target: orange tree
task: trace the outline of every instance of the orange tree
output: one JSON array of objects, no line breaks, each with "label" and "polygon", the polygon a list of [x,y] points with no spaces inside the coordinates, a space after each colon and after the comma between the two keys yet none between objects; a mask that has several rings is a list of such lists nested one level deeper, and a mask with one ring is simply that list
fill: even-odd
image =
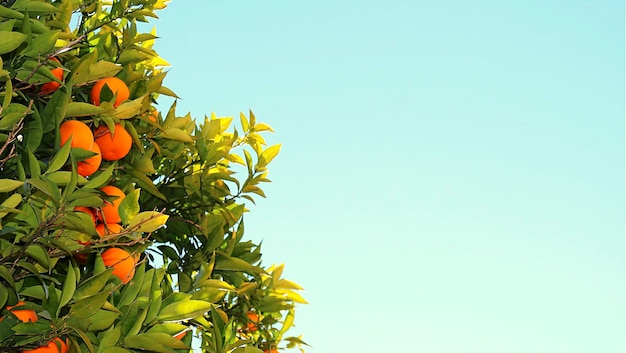
[{"label": "orange tree", "polygon": [[156,17],[155,11],[165,8],[167,0],[0,0],[0,348],[3,352],[189,352],[192,346],[204,352],[269,352],[303,345],[302,339],[285,335],[293,323],[296,304],[305,302],[296,283],[282,278],[282,266],[263,266],[259,244],[244,239],[245,202],[254,202],[254,196],[265,196],[260,186],[267,181],[267,166],[278,153],[280,145],[267,146],[262,135],[272,128],[255,120],[254,113],[240,114],[239,129],[231,127],[234,118],[210,116],[198,122],[189,115],[177,115],[175,102],[167,109],[159,109],[159,96],[178,97],[163,84],[167,63],[154,51],[155,30],[143,34],[137,24]]}]

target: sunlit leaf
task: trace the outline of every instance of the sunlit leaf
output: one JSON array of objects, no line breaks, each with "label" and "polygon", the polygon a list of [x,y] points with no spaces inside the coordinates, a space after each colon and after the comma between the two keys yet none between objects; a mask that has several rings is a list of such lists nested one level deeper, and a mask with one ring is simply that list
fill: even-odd
[{"label": "sunlit leaf", "polygon": [[133,229],[137,231],[144,232],[152,232],[165,225],[169,216],[155,211],[145,211],[138,214],[131,219],[128,225],[128,229]]},{"label": "sunlit leaf", "polygon": [[161,309],[158,315],[158,319],[164,321],[176,321],[189,320],[203,315],[211,309],[213,304],[204,301],[194,300],[184,300],[186,301],[175,302]]}]

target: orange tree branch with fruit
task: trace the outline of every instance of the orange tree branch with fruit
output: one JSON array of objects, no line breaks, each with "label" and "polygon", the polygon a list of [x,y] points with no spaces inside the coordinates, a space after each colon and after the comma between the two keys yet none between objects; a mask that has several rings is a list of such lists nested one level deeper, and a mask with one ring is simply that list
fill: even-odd
[{"label": "orange tree branch with fruit", "polygon": [[300,337],[286,336],[293,323],[296,305],[306,303],[297,284],[282,277],[283,266],[263,266],[260,245],[244,238],[245,204],[265,195],[260,185],[269,181],[267,167],[279,152],[280,145],[267,146],[262,134],[273,130],[268,125],[257,121],[253,113],[239,115],[239,129],[232,127],[234,118],[211,115],[198,122],[189,115],[177,115],[175,101],[168,109],[160,109],[159,96],[179,97],[163,84],[168,63],[154,51],[155,30],[143,34],[138,23],[146,22],[167,5],[167,0],[0,0],[0,352],[74,352],[111,353],[148,352],[191,352],[193,347],[210,353],[273,352],[306,345]]}]

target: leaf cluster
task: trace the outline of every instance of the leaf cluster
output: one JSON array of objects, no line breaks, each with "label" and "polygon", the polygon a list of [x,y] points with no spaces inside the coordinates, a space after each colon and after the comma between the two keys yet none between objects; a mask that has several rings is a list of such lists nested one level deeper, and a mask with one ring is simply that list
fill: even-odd
[{"label": "leaf cluster", "polygon": [[[157,16],[156,11],[165,8],[168,0],[51,0],[0,1],[0,317],[0,350],[16,352],[45,344],[57,336],[69,341],[70,352],[189,352],[192,344],[199,344],[204,352],[253,352],[305,345],[299,337],[286,337],[287,330],[293,326],[296,305],[307,303],[300,295],[301,286],[282,278],[282,266],[264,267],[260,245],[244,238],[245,204],[265,195],[261,186],[269,181],[268,166],[279,153],[280,145],[267,146],[262,134],[273,131],[269,125],[257,121],[253,112],[239,114],[239,129],[233,127],[233,117],[207,116],[202,121],[176,113],[176,101],[168,109],[160,109],[159,96],[179,97],[163,84],[168,64],[153,48],[157,32],[141,33],[139,24]],[[130,153],[118,161],[103,161],[97,173],[84,177],[77,173],[77,166],[95,153],[60,142],[60,125],[67,120],[79,120],[93,128],[122,126],[133,139]],[[126,195],[119,207],[122,232],[102,235],[97,232],[94,220],[80,208],[99,210],[113,199],[99,189],[107,185],[117,185]],[[113,274],[115,265],[104,265],[103,252],[113,247],[126,249],[136,262],[132,279],[126,284]],[[129,87],[130,98],[118,106],[114,105],[116,94],[105,85],[97,105],[90,100],[90,90],[99,79],[116,76]],[[37,314],[37,322],[22,322],[7,308],[20,302]],[[40,88],[51,81],[59,84],[50,92]],[[259,319],[251,322],[250,313],[255,313]]]}]

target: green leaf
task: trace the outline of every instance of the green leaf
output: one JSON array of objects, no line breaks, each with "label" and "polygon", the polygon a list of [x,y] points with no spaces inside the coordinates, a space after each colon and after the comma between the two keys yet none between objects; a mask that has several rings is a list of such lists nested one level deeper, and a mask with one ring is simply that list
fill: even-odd
[{"label": "green leaf", "polygon": [[24,138],[26,147],[32,150],[37,150],[41,143],[43,139],[44,132],[43,131],[43,124],[41,116],[37,110],[34,110],[34,114],[33,114],[26,120],[24,129],[22,131]]},{"label": "green leaf", "polygon": [[183,300],[185,301],[175,302],[161,309],[157,317],[160,321],[177,321],[190,320],[203,315],[210,310],[213,306],[212,304],[204,301],[194,300]]},{"label": "green leaf", "polygon": [[8,18],[13,19],[22,19],[24,18],[24,14],[18,11],[8,8],[4,6],[0,5],[0,17]]},{"label": "green leaf", "polygon": [[61,308],[67,304],[72,298],[76,289],[77,281],[76,275],[75,271],[79,270],[74,268],[71,264],[67,268],[67,272],[62,291],[59,304],[56,314],[58,318]]},{"label": "green leaf", "polygon": [[17,334],[22,335],[33,335],[40,334],[44,332],[50,331],[50,326],[42,322],[24,322],[26,323],[21,323],[17,325],[12,328]]},{"label": "green leaf", "polygon": [[5,105],[1,113],[2,118],[0,121],[0,130],[10,130],[14,128],[14,125],[27,115],[29,112],[29,108],[21,104],[17,103],[13,103],[7,106]]},{"label": "green leaf", "polygon": [[[7,79],[5,85],[4,96],[3,100],[2,107],[5,108],[9,107],[10,104],[12,99],[13,94],[12,85],[12,81],[11,79]],[[7,70],[6,75],[2,75],[4,76],[8,76],[9,72]]]},{"label": "green leaf", "polygon": [[147,83],[146,88],[148,92],[156,92],[161,88],[163,80],[168,72],[163,72],[159,74],[151,77]]},{"label": "green leaf", "polygon": [[121,66],[109,61],[102,60],[90,65],[90,70],[89,81],[94,81],[102,78],[115,76],[119,72],[123,69]]},{"label": "green leaf", "polygon": [[59,35],[59,29],[54,31],[47,31],[37,36],[30,44],[25,51],[21,53],[22,55],[37,58],[44,56],[53,49]]},{"label": "green leaf", "polygon": [[50,259],[46,250],[39,245],[33,244],[27,247],[25,251],[26,255],[33,259],[40,265],[46,269],[50,269]]},{"label": "green leaf", "polygon": [[96,115],[106,112],[104,108],[87,103],[83,102],[70,102],[67,107],[65,114],[65,118],[74,117],[80,117]]},{"label": "green leaf", "polygon": [[235,257],[231,257],[224,254],[221,254],[216,261],[215,268],[216,270],[237,271],[254,272],[255,269],[254,266],[244,260]]},{"label": "green leaf", "polygon": [[[161,353],[175,353],[172,349],[168,348],[148,337],[144,337],[143,335],[132,335],[124,337],[124,345],[127,347],[147,351]],[[110,352],[108,349],[106,353]]]},{"label": "green leaf", "polygon": [[[72,181],[72,172],[68,171],[57,171],[47,174],[47,178],[54,183],[58,185],[64,186],[70,184]],[[87,179],[81,176],[76,174],[77,176],[77,181],[76,181],[78,185],[84,185],[88,183]]]},{"label": "green leaf", "polygon": [[140,186],[142,190],[146,191],[156,197],[164,201],[168,201],[167,200],[166,196],[161,193],[150,179],[145,175],[131,167],[127,167],[127,173],[133,176],[138,186]]},{"label": "green leaf", "polygon": [[0,31],[0,55],[8,53],[16,49],[24,42],[28,39],[27,35],[22,33],[10,31]]},{"label": "green leaf", "polygon": [[161,133],[160,137],[173,140],[184,142],[193,143],[193,138],[186,132],[179,128],[167,128]]},{"label": "green leaf", "polygon": [[39,178],[41,175],[41,168],[38,160],[31,150],[27,150],[29,165],[30,172],[31,178]]},{"label": "green leaf", "polygon": [[188,346],[178,339],[173,337],[173,336],[166,333],[156,332],[148,332],[137,335],[143,337],[150,339],[159,344],[169,348],[176,349],[191,349]]},{"label": "green leaf", "polygon": [[104,290],[104,291],[86,298],[79,300],[71,307],[70,312],[70,316],[77,318],[85,318],[89,317],[93,315],[103,306],[107,299],[110,294],[110,290]]},{"label": "green leaf", "polygon": [[264,150],[259,157],[259,159],[258,164],[261,166],[265,166],[271,162],[278,154],[280,150],[281,145],[279,144],[277,145],[271,146]]},{"label": "green leaf", "polygon": [[136,99],[129,101],[127,101],[118,106],[112,113],[103,114],[103,116],[116,119],[129,119],[139,115],[140,111],[144,104],[143,102],[148,96],[143,96]]},{"label": "green leaf", "polygon": [[59,10],[53,5],[49,3],[37,1],[18,1],[13,4],[12,8],[19,10],[38,13],[38,14],[46,14],[59,12]]},{"label": "green leaf", "polygon": [[95,63],[98,56],[96,49],[88,54],[84,55],[70,70],[70,74],[67,79],[67,82],[70,82],[71,85],[76,85],[83,84],[88,82],[90,77],[90,67]]},{"label": "green leaf", "polygon": [[139,201],[140,193],[140,189],[136,189],[131,192],[127,194],[120,204],[118,210],[123,224],[127,224],[138,214],[140,210]]},{"label": "green leaf", "polygon": [[203,288],[193,292],[192,299],[196,300],[200,300],[212,303],[216,303],[224,298],[227,293],[227,291],[219,289],[213,288]]},{"label": "green leaf", "polygon": [[88,331],[100,331],[105,330],[109,328],[113,325],[120,315],[120,313],[112,311],[104,310],[98,310],[93,316],[89,317],[89,323],[86,329]]},{"label": "green leaf", "polygon": [[121,297],[118,303],[117,302],[117,307],[121,308],[137,300],[137,297],[141,289],[141,284],[143,281],[143,276],[145,276],[145,262],[142,262],[137,268],[134,276],[129,285],[124,287]]},{"label": "green leaf", "polygon": [[21,194],[13,194],[10,196],[5,200],[4,200],[0,206],[0,219],[7,215],[10,212],[19,212],[15,208],[21,203],[23,198]]},{"label": "green leaf", "polygon": [[153,232],[164,225],[169,217],[170,216],[154,211],[146,211],[139,213],[129,222],[128,227],[129,229],[133,229],[142,232]]},{"label": "green leaf", "polygon": [[56,171],[63,167],[67,161],[71,150],[71,143],[68,142],[63,145],[52,158],[48,166],[48,168],[45,174],[51,173]]},{"label": "green leaf", "polygon": [[78,301],[92,296],[96,294],[102,290],[111,276],[113,269],[108,269],[103,272],[95,275],[91,277],[82,283],[79,284],[73,295],[73,298]]},{"label": "green leaf", "polygon": [[[119,327],[115,327],[101,334],[100,344],[98,349],[98,353],[114,352],[114,347],[119,340],[121,335],[121,331]],[[129,351],[123,350],[127,352]]]},{"label": "green leaf", "polygon": [[240,120],[242,128],[244,132],[248,132],[249,130],[249,123],[245,115],[245,114],[242,113],[244,112],[240,112]]},{"label": "green leaf", "polygon": [[112,176],[114,169],[115,171],[116,164],[112,164],[105,170],[99,173],[94,177],[92,177],[88,183],[83,188],[92,188],[97,189],[102,187],[108,184]]},{"label": "green leaf", "polygon": [[[3,286],[0,286],[0,307],[4,307],[8,299],[9,293],[7,288]],[[3,339],[1,338],[0,338],[1,341]]]},{"label": "green leaf", "polygon": [[126,349],[119,347],[109,347],[111,348],[106,348],[106,352],[105,350],[100,351],[100,350],[97,352],[102,353],[132,353],[132,352]]},{"label": "green leaf", "polygon": [[61,86],[52,96],[49,100],[47,105],[46,105],[42,114],[42,121],[44,128],[44,132],[49,132],[55,130],[55,128],[59,126],[65,115],[70,100],[71,90],[70,86]]},{"label": "green leaf", "polygon": [[[155,320],[158,313],[161,307],[162,303],[162,299],[161,282],[162,276],[156,273],[157,272],[153,269],[149,271],[152,276],[148,276],[148,271],[144,276],[144,288],[147,284],[147,282],[150,278],[149,304],[150,303],[146,317],[146,322],[151,322]],[[159,271],[162,273],[165,271]]]},{"label": "green leaf", "polygon": [[11,274],[7,268],[3,266],[0,266],[0,277],[4,279],[15,292],[16,290],[15,283],[13,278]]},{"label": "green leaf", "polygon": [[22,186],[24,183],[23,181],[8,179],[0,179],[0,192],[10,192]]}]

